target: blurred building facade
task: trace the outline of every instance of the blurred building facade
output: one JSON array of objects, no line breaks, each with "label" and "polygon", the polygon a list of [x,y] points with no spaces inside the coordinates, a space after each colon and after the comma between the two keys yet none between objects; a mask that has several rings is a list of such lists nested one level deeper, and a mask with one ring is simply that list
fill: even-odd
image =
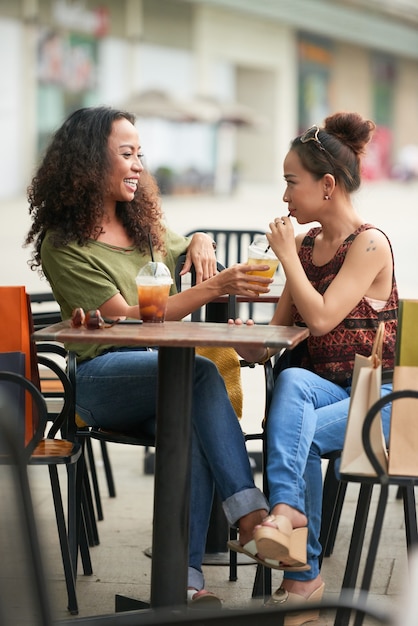
[{"label": "blurred building facade", "polygon": [[[123,107],[134,102],[138,108],[140,133],[149,168],[160,173],[182,172],[185,186],[193,186],[197,178],[228,192],[237,174],[247,181],[269,183],[281,177],[281,164],[290,140],[298,131],[322,120],[335,110],[354,110],[376,121],[379,126],[365,166],[369,178],[389,176],[396,153],[405,145],[418,145],[418,5],[416,0],[204,0],[0,0],[0,48],[1,70],[0,97],[0,199],[23,193],[28,183],[38,158],[51,134],[70,112],[81,106],[103,104]],[[173,102],[167,114],[141,111],[141,94],[160,93]],[[222,105],[223,116],[216,117],[213,104]]]}]

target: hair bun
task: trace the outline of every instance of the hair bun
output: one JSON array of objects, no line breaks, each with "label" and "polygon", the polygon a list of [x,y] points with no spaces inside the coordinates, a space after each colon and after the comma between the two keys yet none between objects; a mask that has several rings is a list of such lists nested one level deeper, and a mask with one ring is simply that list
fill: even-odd
[{"label": "hair bun", "polygon": [[330,116],[325,119],[324,128],[325,132],[336,137],[344,144],[348,146],[359,156],[364,153],[366,145],[369,142],[376,127],[373,121],[365,119],[358,113],[351,113],[339,112]]}]

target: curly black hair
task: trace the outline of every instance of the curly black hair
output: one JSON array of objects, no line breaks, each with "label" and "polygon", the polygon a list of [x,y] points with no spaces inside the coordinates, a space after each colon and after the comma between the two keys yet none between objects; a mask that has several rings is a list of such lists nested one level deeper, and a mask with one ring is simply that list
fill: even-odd
[{"label": "curly black hair", "polygon": [[[34,270],[41,267],[40,249],[46,231],[54,231],[53,246],[62,247],[73,241],[84,246],[90,238],[98,236],[104,212],[103,199],[106,188],[106,180],[110,167],[108,155],[108,140],[114,120],[125,118],[134,125],[136,119],[131,113],[109,107],[86,107],[72,113],[53,136],[42,161],[27,191],[32,225],[25,239],[25,245],[34,244],[34,250],[28,265]],[[118,202],[116,209],[118,215],[137,248],[144,251],[148,249],[150,236],[154,249],[164,252],[164,228],[158,187],[150,173],[144,169],[134,199],[130,202]]]}]

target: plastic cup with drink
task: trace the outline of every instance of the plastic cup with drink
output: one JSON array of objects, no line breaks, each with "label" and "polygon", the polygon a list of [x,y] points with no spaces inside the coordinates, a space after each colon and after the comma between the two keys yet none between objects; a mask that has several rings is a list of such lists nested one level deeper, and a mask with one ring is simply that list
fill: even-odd
[{"label": "plastic cup with drink", "polygon": [[248,272],[248,274],[262,276],[272,278],[279,265],[279,261],[270,247],[266,235],[256,235],[249,247],[248,252],[248,264],[257,265],[267,265],[270,267],[266,270],[255,270]]},{"label": "plastic cup with drink", "polygon": [[164,263],[152,261],[143,266],[137,275],[136,280],[140,312],[140,318],[145,322],[160,323],[164,322],[167,304],[170,288],[173,282],[169,269]]}]

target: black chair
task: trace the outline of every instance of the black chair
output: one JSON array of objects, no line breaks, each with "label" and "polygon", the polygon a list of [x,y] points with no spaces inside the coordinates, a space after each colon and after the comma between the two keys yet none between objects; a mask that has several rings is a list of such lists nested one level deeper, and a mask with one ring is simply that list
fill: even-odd
[{"label": "black chair", "polygon": [[[221,611],[207,610],[191,611],[183,608],[161,609],[146,611],[129,611],[125,613],[111,614],[77,619],[77,626],[139,626],[171,626],[175,624],[179,626],[247,626],[252,623],[261,626],[283,626],[285,616],[318,609],[322,610],[349,609],[353,611],[362,612],[371,619],[374,624],[382,626],[410,626],[416,622],[411,621],[408,625],[397,622],[387,607],[371,603],[363,596],[354,599],[342,597],[334,600],[330,598],[317,604],[303,604],[300,608],[296,605],[286,607],[272,608],[265,607],[252,609],[238,610],[225,610]],[[59,621],[58,626],[72,626],[73,622],[69,620]]]},{"label": "black chair", "polygon": [[[371,426],[377,414],[388,404],[396,402],[403,398],[413,398],[418,400],[418,391],[410,390],[400,390],[391,392],[380,399],[370,408],[365,418],[362,431],[362,438],[364,449],[376,473],[376,476],[362,476],[346,474],[341,474],[341,479],[347,482],[353,482],[360,483],[360,489],[353,528],[342,586],[342,590],[348,597],[354,593],[358,576],[360,560],[362,554],[365,534],[370,508],[371,499],[374,486],[380,486],[380,492],[360,589],[363,592],[369,592],[388,498],[389,486],[396,485],[401,492],[404,505],[404,515],[406,544],[408,551],[418,544],[418,537],[415,492],[414,488],[418,483],[418,476],[391,476],[386,473],[386,469],[381,466],[372,448],[370,441]],[[351,610],[338,609],[334,622],[335,626],[348,626]],[[356,616],[355,626],[359,626],[363,623],[364,613],[360,611]]]},{"label": "black chair", "polygon": [[[19,419],[30,420],[30,428],[25,430],[34,433],[27,445],[28,464],[48,466],[62,558],[68,597],[68,608],[71,614],[78,614],[78,606],[76,594],[76,556],[78,548],[78,542],[76,518],[77,505],[76,498],[76,479],[78,464],[81,454],[81,445],[62,438],[54,438],[58,432],[65,432],[66,424],[72,409],[72,395],[68,379],[63,376],[62,381],[65,386],[65,400],[63,408],[60,414],[49,429],[46,438],[43,434],[50,419],[44,399],[36,385],[16,372],[8,372],[2,371],[0,375],[0,380],[21,385],[30,391],[36,403],[37,411],[28,411],[29,403],[25,404],[24,413]],[[59,465],[66,466],[68,475],[67,486],[68,509],[66,521],[63,505],[58,470]],[[53,369],[60,376],[59,368],[49,358],[38,356],[38,362]],[[33,392],[32,387],[37,389],[42,399],[42,404],[39,400],[38,395]]]},{"label": "black chair", "polygon": [[[53,622],[49,596],[47,588],[45,572],[36,524],[27,471],[27,464],[30,459],[30,455],[40,441],[48,419],[46,404],[41,394],[35,385],[19,374],[0,372],[0,463],[1,467],[0,490],[2,505],[0,511],[0,554],[0,626],[26,623],[35,626],[52,626]],[[29,446],[23,446],[18,426],[15,419],[13,402],[3,387],[5,383],[26,390],[36,404],[39,418],[39,428]]]}]

